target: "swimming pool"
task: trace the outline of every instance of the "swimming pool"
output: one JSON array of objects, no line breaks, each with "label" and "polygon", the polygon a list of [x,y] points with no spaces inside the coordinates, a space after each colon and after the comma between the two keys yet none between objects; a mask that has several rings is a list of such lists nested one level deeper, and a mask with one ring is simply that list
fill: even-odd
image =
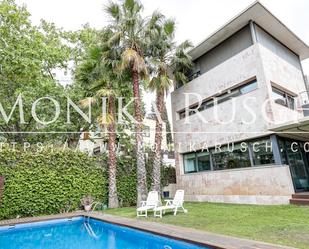
[{"label": "swimming pool", "polygon": [[90,218],[79,217],[68,219],[63,219],[23,224],[19,224],[12,227],[8,226],[0,227],[0,248],[3,249],[104,249],[174,249],[211,249],[209,248],[187,243],[126,227],[120,226]]}]

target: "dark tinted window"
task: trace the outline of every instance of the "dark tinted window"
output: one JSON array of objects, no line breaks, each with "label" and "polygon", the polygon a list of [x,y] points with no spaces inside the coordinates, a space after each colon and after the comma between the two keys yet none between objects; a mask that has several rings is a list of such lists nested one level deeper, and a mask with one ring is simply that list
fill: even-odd
[{"label": "dark tinted window", "polygon": [[211,164],[210,159],[209,152],[199,152],[201,153],[197,153],[197,159],[198,167],[198,171],[204,171],[211,170]]},{"label": "dark tinted window", "polygon": [[273,153],[272,148],[272,144],[270,140],[268,139],[263,140],[254,142],[251,143],[253,156],[254,165],[261,165],[274,164],[275,162]]},{"label": "dark tinted window", "polygon": [[274,87],[272,87],[272,97],[275,103],[280,104],[280,105],[285,106],[293,110],[295,109],[295,102],[294,97],[287,93]]},{"label": "dark tinted window", "polygon": [[[219,104],[229,100],[233,98],[250,92],[254,90],[258,87],[256,78],[253,80],[243,85],[238,87],[231,90],[229,90],[221,94],[204,101],[203,102],[199,108],[198,111],[202,111],[212,107],[214,106],[214,103]],[[183,111],[179,112],[179,118],[182,119],[186,117],[186,114],[184,109]],[[190,109],[195,109],[199,106],[196,104],[192,106],[191,105]],[[190,116],[194,114],[195,114],[195,112],[190,110],[189,115]]]}]

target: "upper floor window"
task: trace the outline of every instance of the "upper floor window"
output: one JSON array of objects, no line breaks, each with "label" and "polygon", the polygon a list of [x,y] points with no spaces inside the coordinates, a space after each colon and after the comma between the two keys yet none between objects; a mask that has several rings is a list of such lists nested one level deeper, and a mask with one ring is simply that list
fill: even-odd
[{"label": "upper floor window", "polygon": [[[235,88],[231,89],[225,91],[219,95],[216,95],[202,102],[202,103],[198,109],[198,111],[202,111],[206,109],[208,109],[214,106],[214,104],[219,104],[229,100],[234,97],[238,97],[239,96],[250,92],[258,88],[256,77],[254,79],[242,85]],[[178,113],[179,115],[179,119],[184,119],[186,116],[186,110],[183,110]],[[196,104],[192,106],[191,105],[190,109],[195,109],[199,106]],[[195,111],[189,111],[189,116],[195,114]]]},{"label": "upper floor window", "polygon": [[285,106],[293,110],[295,110],[295,101],[294,96],[285,92],[274,87],[272,87],[272,97],[275,103]]},{"label": "upper floor window", "polygon": [[200,70],[197,70],[197,71],[193,73],[189,76],[188,75],[188,80],[189,82],[195,79],[196,78],[198,78],[201,74]]}]

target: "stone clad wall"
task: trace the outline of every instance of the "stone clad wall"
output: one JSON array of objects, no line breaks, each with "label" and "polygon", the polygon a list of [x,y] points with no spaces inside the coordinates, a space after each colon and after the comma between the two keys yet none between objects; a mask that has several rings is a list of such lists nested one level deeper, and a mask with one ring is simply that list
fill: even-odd
[{"label": "stone clad wall", "polygon": [[[261,204],[288,204],[294,189],[289,167],[279,165],[220,171],[203,172],[191,174],[184,174],[183,166],[183,154],[194,151],[205,149],[205,143],[209,149],[217,144],[223,145],[232,142],[239,142],[269,135],[274,133],[268,129],[275,124],[293,121],[303,117],[301,110],[292,110],[271,101],[272,91],[272,85],[283,90],[299,95],[296,99],[297,108],[308,100],[300,95],[306,91],[300,64],[299,58],[279,43],[257,29],[259,42],[242,51],[198,77],[182,87],[175,90],[171,95],[174,138],[175,142],[177,189],[184,189],[186,194],[186,201],[204,201],[234,203]],[[189,117],[187,123],[185,119],[180,119],[178,113],[186,107],[185,94],[192,93],[188,105],[193,105],[198,101],[194,93],[199,94],[203,100],[244,82],[253,77],[257,77],[258,89],[241,96],[235,98],[236,107],[231,109],[233,101],[226,101],[217,106],[219,119],[214,118],[214,108],[210,108]],[[244,108],[244,101],[250,97],[255,98],[254,102],[249,102],[249,106],[256,116],[254,125],[244,122],[250,120],[251,114]],[[233,118],[234,113],[230,110],[236,110],[236,114]],[[232,117],[234,122],[229,122]],[[261,110],[263,105],[265,110]]]},{"label": "stone clad wall", "polygon": [[276,165],[272,166],[266,166],[229,170],[204,172],[180,175],[177,179],[177,189],[184,189],[185,193],[186,201],[200,201],[219,202],[245,204],[288,204],[292,194],[294,193],[294,189],[291,177],[289,166],[281,166]]},{"label": "stone clad wall", "polygon": [[[218,143],[223,144],[233,141],[241,141],[255,137],[264,136],[268,129],[268,124],[263,121],[261,106],[268,97],[268,88],[264,78],[263,67],[260,57],[258,45],[254,45],[245,50],[173,92],[171,96],[172,103],[173,125],[176,152],[180,153],[184,153],[192,151],[191,145],[194,144],[194,149],[198,150],[203,148],[205,141],[210,148]],[[189,122],[187,125],[185,119],[179,119],[176,113],[186,107],[185,98],[185,93],[197,93],[201,95],[202,99],[206,99],[210,97],[254,77],[256,77],[258,82],[258,89],[235,99],[235,112],[231,112],[232,101],[227,101],[218,105],[218,114],[221,124],[214,119],[215,108],[210,108],[199,113],[204,119],[204,121],[196,114],[189,117]],[[251,97],[257,98],[253,101],[248,101],[247,105],[253,110],[256,115],[256,123],[253,125],[246,125],[243,121],[248,121],[252,118],[250,113],[244,107],[244,100]],[[197,98],[192,95],[188,104],[193,104],[197,102]],[[224,124],[230,121],[234,117],[234,121],[228,125]]]}]

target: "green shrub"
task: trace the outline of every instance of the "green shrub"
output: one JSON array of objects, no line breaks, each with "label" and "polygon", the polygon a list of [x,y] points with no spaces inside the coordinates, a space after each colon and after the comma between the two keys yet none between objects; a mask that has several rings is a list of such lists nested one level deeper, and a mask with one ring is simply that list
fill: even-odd
[{"label": "green shrub", "polygon": [[175,184],[176,182],[176,171],[175,167],[168,165],[170,166],[162,166],[161,171],[161,182],[162,186],[168,186],[170,184]]},{"label": "green shrub", "polygon": [[69,150],[64,150],[44,151],[39,153],[7,150],[0,151],[0,175],[5,175],[5,186],[2,201],[0,208],[0,218],[9,218],[19,216],[30,216],[63,212],[68,209],[71,211],[79,208],[81,196],[89,194],[93,196],[98,200],[106,203],[107,191],[107,183],[106,174],[102,166],[97,163],[94,158],[90,158],[85,154]]},{"label": "green shrub", "polygon": [[117,171],[117,186],[118,196],[120,203],[121,206],[132,206],[136,205],[137,193],[137,179],[136,162],[134,158],[132,157],[120,157],[122,158],[118,158]]},{"label": "green shrub", "polygon": [[[107,204],[108,188],[108,171],[107,156],[89,157],[83,153],[71,150],[48,150],[36,153],[30,151],[2,149],[0,152],[0,175],[5,176],[5,185],[2,200],[0,203],[0,218],[10,218],[18,216],[35,216],[76,210],[80,208],[80,200],[83,195],[91,195],[95,197],[97,201]],[[136,205],[137,193],[136,186],[137,182],[136,173],[136,161],[133,154],[131,155],[117,157],[117,187],[119,200],[121,206],[132,206]],[[162,185],[164,186],[174,181],[175,173],[175,168],[162,168]],[[151,182],[152,166],[151,159],[146,164],[148,185],[150,189]]]}]

